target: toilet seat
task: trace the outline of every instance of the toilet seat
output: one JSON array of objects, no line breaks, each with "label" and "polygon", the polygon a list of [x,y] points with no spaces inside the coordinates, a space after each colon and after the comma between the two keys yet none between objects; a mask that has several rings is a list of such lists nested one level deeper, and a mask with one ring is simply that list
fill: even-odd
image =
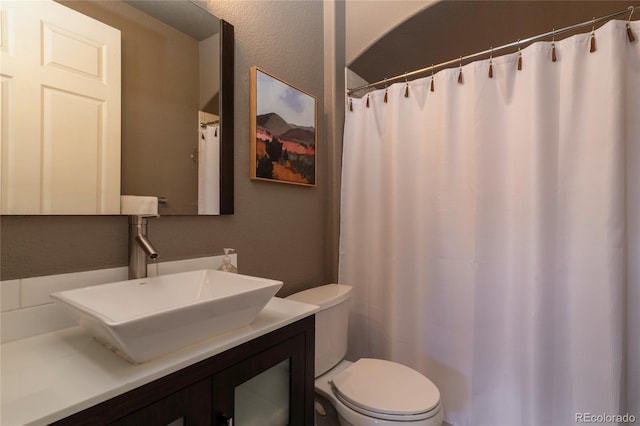
[{"label": "toilet seat", "polygon": [[406,366],[390,361],[363,358],[352,364],[334,377],[331,384],[336,397],[347,406],[355,411],[367,416],[385,420],[400,421],[414,421],[427,419],[439,413],[440,409],[440,393],[434,384],[420,373]]}]

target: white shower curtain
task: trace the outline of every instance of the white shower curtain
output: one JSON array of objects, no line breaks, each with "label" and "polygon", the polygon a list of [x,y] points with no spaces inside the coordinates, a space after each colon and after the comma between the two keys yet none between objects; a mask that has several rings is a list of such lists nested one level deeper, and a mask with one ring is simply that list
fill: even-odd
[{"label": "white shower curtain", "polygon": [[198,157],[198,214],[203,215],[220,215],[220,150],[219,125],[208,125],[200,129],[200,133]]},{"label": "white shower curtain", "polygon": [[[347,107],[344,139],[339,282],[355,286],[350,324],[350,358],[369,356],[394,360],[414,367],[430,378],[441,391],[446,420],[455,425],[576,425],[577,416],[633,415],[640,423],[640,42],[629,43],[624,21],[611,21],[595,32],[597,51],[589,53],[589,33],[556,42],[557,62],[551,60],[552,43],[538,42],[522,50],[522,71],[517,71],[517,53],[492,59],[493,78],[488,77],[489,59],[462,66],[463,84],[457,83],[459,69],[442,70],[434,76],[434,92],[430,91],[431,76],[409,83],[409,98],[404,98],[404,81],[388,88],[388,103],[383,102],[384,90],[371,92],[368,107],[366,97],[352,100],[352,112]],[[630,24],[639,39],[640,22]],[[619,418],[594,417],[602,423]]]}]

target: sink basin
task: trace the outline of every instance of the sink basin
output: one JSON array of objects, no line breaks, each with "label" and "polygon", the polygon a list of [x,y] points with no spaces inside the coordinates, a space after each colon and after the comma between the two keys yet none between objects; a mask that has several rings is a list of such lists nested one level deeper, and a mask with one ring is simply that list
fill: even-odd
[{"label": "sink basin", "polygon": [[283,282],[212,270],[200,270],[188,272],[110,283],[54,293],[49,295],[99,341],[132,363],[141,363],[208,338],[250,324],[258,314],[282,286]]}]

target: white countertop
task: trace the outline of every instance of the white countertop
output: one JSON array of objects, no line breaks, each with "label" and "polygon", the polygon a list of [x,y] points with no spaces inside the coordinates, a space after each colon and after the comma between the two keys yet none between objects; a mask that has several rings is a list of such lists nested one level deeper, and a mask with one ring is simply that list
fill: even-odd
[{"label": "white countertop", "polygon": [[207,340],[148,362],[136,365],[131,364],[107,349],[78,327],[70,328],[7,343],[0,346],[1,366],[0,391],[0,422],[1,426],[36,425],[47,424],[63,418],[215,355],[313,314],[319,309],[315,306],[274,297],[250,325]]}]

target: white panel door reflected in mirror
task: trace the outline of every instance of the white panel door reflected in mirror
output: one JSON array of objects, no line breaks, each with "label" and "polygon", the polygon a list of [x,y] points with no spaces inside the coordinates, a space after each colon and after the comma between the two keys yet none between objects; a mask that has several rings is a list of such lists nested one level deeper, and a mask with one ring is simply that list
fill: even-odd
[{"label": "white panel door reflected in mirror", "polygon": [[121,106],[121,36],[120,31],[52,1],[2,1],[2,47],[1,51],[2,97],[1,215],[119,214],[120,210]]}]

